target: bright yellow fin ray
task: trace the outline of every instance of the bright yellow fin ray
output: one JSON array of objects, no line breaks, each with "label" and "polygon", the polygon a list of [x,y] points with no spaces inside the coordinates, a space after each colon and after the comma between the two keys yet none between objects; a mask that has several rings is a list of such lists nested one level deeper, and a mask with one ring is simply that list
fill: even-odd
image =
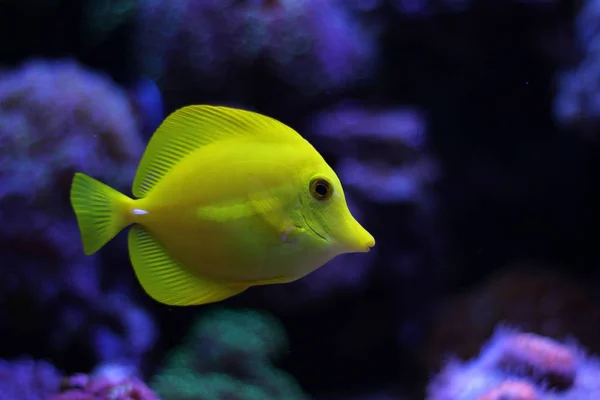
[{"label": "bright yellow fin ray", "polygon": [[158,128],[151,139],[141,160],[133,185],[133,193],[137,198],[145,197],[156,184],[179,162],[189,154],[208,144],[224,140],[247,137],[266,142],[307,143],[297,132],[288,126],[272,118],[250,111],[219,106],[199,105],[183,107],[169,115]]},{"label": "bright yellow fin ray", "polygon": [[108,186],[82,173],[76,173],[73,179],[70,196],[71,203],[77,218],[85,254],[89,255],[96,252],[128,225],[124,211],[124,207],[131,199]]},{"label": "bright yellow fin ray", "polygon": [[169,256],[163,246],[142,226],[136,225],[129,231],[129,245],[130,257],[137,277],[146,292],[157,301],[169,305],[177,306],[200,305],[220,301],[240,293],[247,289],[247,285],[234,283],[218,282],[194,274],[179,264]]}]

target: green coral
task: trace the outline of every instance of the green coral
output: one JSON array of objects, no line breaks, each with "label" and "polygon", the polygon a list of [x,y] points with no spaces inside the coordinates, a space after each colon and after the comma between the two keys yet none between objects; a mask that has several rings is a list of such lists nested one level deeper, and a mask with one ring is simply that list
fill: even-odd
[{"label": "green coral", "polygon": [[285,331],[278,320],[267,314],[255,311],[219,310],[203,316],[195,323],[182,346],[174,350],[163,367],[154,378],[151,387],[165,400],[269,400],[273,399],[300,400],[308,399],[292,376],[273,366],[271,362],[273,357],[285,350],[287,343]]}]

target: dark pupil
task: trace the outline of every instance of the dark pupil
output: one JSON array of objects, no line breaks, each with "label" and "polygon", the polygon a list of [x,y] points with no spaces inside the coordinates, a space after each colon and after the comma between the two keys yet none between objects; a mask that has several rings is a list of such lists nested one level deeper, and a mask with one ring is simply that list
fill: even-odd
[{"label": "dark pupil", "polygon": [[315,190],[316,193],[320,196],[325,196],[327,195],[328,189],[326,185],[322,184],[317,184]]}]

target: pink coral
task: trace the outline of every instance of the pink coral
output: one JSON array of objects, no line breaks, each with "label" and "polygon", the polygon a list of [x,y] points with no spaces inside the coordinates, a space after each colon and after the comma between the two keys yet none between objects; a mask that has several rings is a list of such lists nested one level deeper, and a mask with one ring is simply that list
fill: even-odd
[{"label": "pink coral", "polygon": [[495,387],[485,394],[479,397],[477,400],[537,400],[539,399],[536,388],[527,382],[519,381],[514,381],[507,381]]},{"label": "pink coral", "polygon": [[565,389],[572,386],[575,379],[577,366],[575,356],[572,350],[550,339],[533,334],[521,333],[505,341],[503,354],[498,363],[505,369],[509,371],[518,371],[544,381],[546,385],[559,389]]},{"label": "pink coral", "polygon": [[596,399],[600,398],[600,365],[597,358],[587,355],[576,343],[565,343],[531,333],[525,333],[503,328],[498,328],[487,344],[482,349],[478,356],[464,362],[455,360],[447,364],[443,370],[429,383],[427,400],[534,400],[538,399],[551,400]]},{"label": "pink coral", "polygon": [[430,370],[437,370],[446,354],[451,353],[463,358],[473,357],[478,350],[500,322],[552,338],[559,338],[572,335],[593,352],[599,352],[596,326],[600,325],[600,304],[595,297],[590,286],[548,266],[528,262],[509,265],[470,290],[446,302],[435,317],[429,338],[423,344],[423,360]]},{"label": "pink coral", "polygon": [[140,380],[134,377],[119,377],[117,378],[108,376],[90,377],[84,374],[78,374],[68,378],[63,383],[62,388],[62,393],[53,396],[50,400],[95,400],[99,399],[108,400],[159,400],[158,396]]}]

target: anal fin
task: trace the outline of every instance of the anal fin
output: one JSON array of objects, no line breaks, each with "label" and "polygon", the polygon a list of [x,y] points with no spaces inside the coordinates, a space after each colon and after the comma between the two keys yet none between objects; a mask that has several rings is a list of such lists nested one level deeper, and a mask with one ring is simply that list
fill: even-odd
[{"label": "anal fin", "polygon": [[130,257],[136,275],[146,293],[157,301],[168,305],[179,306],[197,305],[217,302],[238,294],[245,290],[250,286],[243,283],[218,282],[205,277],[201,277],[191,272],[170,257],[160,242],[155,238],[141,225],[136,225],[131,228],[128,236]]}]

